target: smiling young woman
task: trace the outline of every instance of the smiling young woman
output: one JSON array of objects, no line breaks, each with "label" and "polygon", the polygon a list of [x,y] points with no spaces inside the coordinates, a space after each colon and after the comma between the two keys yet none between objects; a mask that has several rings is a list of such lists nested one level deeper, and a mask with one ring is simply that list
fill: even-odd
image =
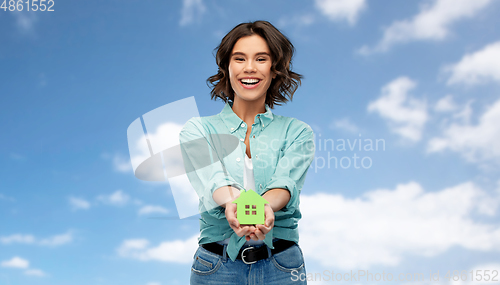
[{"label": "smiling young woman", "polygon": [[[191,174],[189,180],[200,196],[200,228],[199,247],[195,254],[191,272],[191,284],[305,284],[293,280],[294,275],[305,273],[304,259],[300,248],[297,223],[301,216],[299,205],[300,195],[307,171],[314,157],[314,134],[309,125],[294,118],[273,114],[270,109],[290,100],[300,83],[301,75],[290,70],[294,49],[290,41],[270,23],[265,21],[238,24],[222,40],[217,49],[216,60],[219,72],[206,81],[212,86],[212,99],[220,98],[226,103],[222,112],[216,115],[188,120],[180,134],[181,146],[204,137],[215,153],[221,150],[214,146],[213,135],[231,135],[237,137],[239,144],[237,148],[224,154],[216,153],[223,163],[223,171],[216,167],[209,167],[197,176]],[[240,225],[236,215],[236,204],[232,203],[243,189],[252,189],[268,201],[265,207],[265,223],[261,225]],[[196,162],[198,155],[196,151],[183,149],[184,161]],[[215,208],[205,208],[210,202],[217,203]]]},{"label": "smiling young woman", "polygon": [[272,62],[270,52],[266,41],[260,35],[252,35],[239,39],[234,45],[229,64],[229,76],[231,85],[235,94],[234,98],[233,111],[239,108],[243,111],[248,109],[247,105],[261,107],[261,113],[265,112],[265,101],[268,89],[272,81],[277,75],[271,71],[271,66]]}]

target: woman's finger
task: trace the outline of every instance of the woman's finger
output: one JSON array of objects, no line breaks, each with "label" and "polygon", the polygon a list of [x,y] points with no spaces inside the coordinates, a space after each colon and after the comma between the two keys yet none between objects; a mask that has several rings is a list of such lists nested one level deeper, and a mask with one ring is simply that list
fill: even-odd
[{"label": "woman's finger", "polygon": [[254,232],[255,236],[259,239],[257,240],[263,240],[265,239],[265,235],[260,229],[260,227],[258,227],[255,232],[255,234]]},{"label": "woman's finger", "polygon": [[253,233],[252,232],[249,236],[251,240],[256,241],[258,241],[259,240],[255,234]]},{"label": "woman's finger", "polygon": [[252,232],[253,234],[256,228],[253,226],[245,226],[241,228],[243,229],[242,230],[243,234],[248,236],[252,234]]},{"label": "woman's finger", "polygon": [[236,215],[236,205],[234,204],[227,204],[226,207],[225,212],[226,218],[228,221],[230,225],[234,225],[235,227],[239,227],[240,225]]},{"label": "woman's finger", "polygon": [[272,228],[273,227],[267,227],[264,225],[259,225],[257,226],[259,231],[264,235],[268,234]]},{"label": "woman's finger", "polygon": [[274,212],[268,203],[267,205],[266,203],[265,210],[265,225],[267,228],[271,228],[274,226],[274,222],[275,218]]}]

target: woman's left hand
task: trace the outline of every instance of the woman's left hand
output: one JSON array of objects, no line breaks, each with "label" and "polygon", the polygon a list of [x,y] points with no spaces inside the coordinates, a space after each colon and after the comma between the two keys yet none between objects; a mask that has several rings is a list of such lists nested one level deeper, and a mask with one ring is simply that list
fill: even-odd
[{"label": "woman's left hand", "polygon": [[263,225],[258,224],[256,227],[255,231],[249,235],[246,236],[246,240],[248,241],[251,239],[255,241],[262,240],[264,240],[267,233],[269,233],[272,228],[274,227],[274,223],[275,219],[274,212],[270,205],[269,204],[265,204],[265,224]]}]

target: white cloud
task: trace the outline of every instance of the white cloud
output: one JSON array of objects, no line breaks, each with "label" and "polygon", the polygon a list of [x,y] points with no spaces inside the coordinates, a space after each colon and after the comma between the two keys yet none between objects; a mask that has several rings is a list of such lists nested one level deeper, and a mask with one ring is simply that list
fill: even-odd
[{"label": "white cloud", "polygon": [[160,206],[150,205],[146,205],[142,207],[141,207],[138,212],[139,215],[146,215],[154,213],[163,214],[165,214],[169,212],[168,209],[164,208]]},{"label": "white cloud", "polygon": [[392,132],[396,133],[406,139],[413,141],[420,141],[424,126],[428,119],[426,101],[413,98],[408,95],[409,91],[415,88],[416,83],[407,77],[400,77],[383,86],[381,96],[376,101],[370,102],[367,108],[369,112],[376,112],[382,117],[386,119]]},{"label": "white cloud", "polygon": [[32,276],[42,277],[46,276],[46,273],[43,271],[39,269],[29,269],[24,272],[26,276],[27,275]]},{"label": "white cloud", "polygon": [[366,7],[366,0],[315,0],[315,6],[323,15],[327,16],[330,20],[335,21],[347,21],[350,25],[354,25],[358,19],[359,15]]},{"label": "white cloud", "polygon": [[183,0],[183,5],[181,13],[181,19],[179,23],[182,26],[188,25],[194,22],[196,18],[200,18],[206,11],[206,8],[202,0]]},{"label": "white cloud", "polygon": [[11,268],[21,269],[25,269],[24,274],[26,275],[33,276],[42,277],[46,276],[46,273],[39,269],[29,269],[30,263],[28,260],[16,256],[9,260],[4,261],[0,263],[1,268],[2,267]]},{"label": "white cloud", "polygon": [[[315,21],[315,16],[312,14],[302,14],[304,15],[287,16],[281,17],[279,21],[278,22],[278,26],[280,27],[284,27],[292,25],[301,26],[308,26],[314,23]],[[218,38],[222,38],[225,34],[221,34]]]},{"label": "white cloud", "polygon": [[9,260],[1,262],[0,265],[0,266],[5,267],[14,268],[18,268],[25,269],[29,267],[29,261],[22,258],[16,256]]},{"label": "white cloud", "polygon": [[343,118],[341,119],[335,120],[331,123],[330,128],[335,129],[339,129],[344,130],[351,133],[355,133],[359,132],[359,128],[352,122],[347,118]]},{"label": "white cloud", "polygon": [[35,241],[35,237],[32,235],[27,235],[17,234],[13,234],[15,235],[7,236],[1,236],[0,239],[0,243],[5,244],[19,243],[28,244],[33,244]]},{"label": "white cloud", "polygon": [[116,154],[113,158],[113,165],[115,170],[121,172],[128,172],[132,171],[132,166],[129,158],[125,157],[121,156],[123,155]]},{"label": "white cloud", "polygon": [[135,205],[140,206],[144,204],[145,203],[141,200],[137,199],[133,199],[132,203]]},{"label": "white cloud", "polygon": [[53,247],[63,245],[69,243],[73,241],[73,234],[70,232],[68,232],[63,234],[57,235],[43,239],[36,239],[33,235],[27,234],[15,234],[8,236],[0,236],[0,243],[8,245],[9,244],[19,243],[22,244],[34,244],[44,246],[48,246]]},{"label": "white cloud", "polygon": [[20,32],[26,34],[30,34],[34,32],[34,28],[36,23],[38,20],[38,18],[35,12],[19,11],[13,11],[12,14],[15,18],[17,27]]},{"label": "white cloud", "polygon": [[[117,153],[113,155],[109,153],[105,152],[101,154],[101,157],[106,160],[110,160],[112,163],[113,169],[118,172],[127,173],[132,171],[132,164],[130,158],[130,156],[125,156],[121,154]],[[148,151],[147,145],[145,145],[145,149],[140,151],[145,151],[148,155],[149,153],[149,149]]]},{"label": "white cloud", "polygon": [[108,204],[116,206],[123,206],[127,204],[130,200],[130,196],[126,194],[121,190],[118,190],[113,193],[109,195],[100,195],[96,198],[100,201],[106,204]]},{"label": "white cloud", "polygon": [[475,100],[470,100],[457,112],[453,114],[453,118],[457,119],[465,124],[469,124],[471,117],[473,112],[471,106],[474,101]]},{"label": "white cloud", "polygon": [[117,251],[121,254],[119,255],[126,255],[122,253],[128,252],[131,250],[140,250],[144,249],[149,245],[149,241],[145,239],[130,239],[132,240],[127,240],[123,242],[119,250]]},{"label": "white cloud", "polygon": [[[69,197],[69,202],[73,210],[85,209],[89,209],[90,207],[101,204],[105,205],[116,206],[124,206],[132,204],[132,205],[141,206],[144,204],[141,200],[133,198],[122,190],[118,190],[110,194],[102,194],[95,197],[95,201],[92,203],[82,198],[74,197]],[[107,154],[103,154],[103,156],[107,156]]]},{"label": "white cloud", "polygon": [[186,264],[192,262],[192,258],[198,246],[198,234],[186,240],[178,240],[162,242],[157,247],[149,247],[149,241],[145,239],[137,239],[125,240],[117,250],[117,253],[122,257],[136,259],[142,261],[152,261],[152,260],[165,262],[182,263]]},{"label": "white cloud", "polygon": [[434,108],[435,111],[440,112],[448,112],[456,110],[458,107],[454,101],[452,95],[446,95],[446,96],[440,99],[436,104]]},{"label": "white cloud", "polygon": [[376,266],[396,266],[408,255],[431,257],[438,255],[453,247],[460,247],[470,250],[489,252],[500,251],[500,225],[478,222],[473,219],[477,214],[490,216],[494,216],[500,202],[499,197],[491,197],[471,182],[467,182],[453,187],[434,192],[427,192],[416,182],[409,183],[397,185],[395,189],[379,189],[368,192],[358,198],[347,198],[338,194],[321,193],[301,196],[301,210],[303,214],[300,226],[301,245],[306,256],[317,261],[323,266],[344,269],[362,268],[366,269]]},{"label": "white cloud", "polygon": [[474,85],[488,82],[489,81],[495,81],[500,82],[500,41],[493,43],[486,46],[482,49],[471,54],[466,54],[458,63],[444,67],[443,71],[451,74],[447,82],[448,85],[459,84]]},{"label": "white cloud", "polygon": [[[500,157],[500,126],[500,100],[497,100],[494,104],[485,111],[480,117],[477,124],[473,125],[467,122],[463,123],[452,123],[444,129],[443,134],[439,137],[432,138],[428,143],[427,152],[441,152],[445,150],[449,150],[457,152],[464,156],[468,161],[475,162],[482,162],[497,161]],[[464,110],[467,113],[463,116],[470,116],[470,107],[467,106]]]},{"label": "white cloud", "polygon": [[[114,206],[123,206],[131,204],[138,206],[145,204],[139,199],[134,199],[125,193],[121,190],[118,190],[110,194],[102,194],[95,197],[95,200],[97,200],[96,204],[100,202],[102,204]],[[87,209],[91,207],[91,203],[83,199],[79,198],[71,197],[70,202],[74,210],[81,209]]]},{"label": "white cloud", "polygon": [[43,87],[46,86],[47,86],[47,79],[45,73],[41,73],[39,76],[39,86]]},{"label": "white cloud", "polygon": [[69,243],[73,241],[73,234],[70,232],[66,232],[68,233],[53,236],[39,241],[39,244],[43,246],[48,246],[53,247],[63,245]]},{"label": "white cloud", "polygon": [[25,161],[26,159],[26,157],[25,156],[18,153],[10,153],[10,158],[15,161],[22,162],[20,161]]},{"label": "white cloud", "polygon": [[0,193],[0,200],[13,201],[15,201],[15,199],[13,198]]},{"label": "white cloud", "polygon": [[69,200],[70,206],[71,206],[73,210],[78,210],[83,209],[85,210],[90,208],[90,206],[91,206],[89,202],[82,198],[72,197],[70,197]]},{"label": "white cloud", "polygon": [[410,19],[394,22],[388,27],[384,29],[384,34],[381,40],[373,47],[364,46],[358,51],[362,54],[368,54],[376,52],[384,52],[390,49],[395,44],[421,40],[433,40],[435,41],[442,40],[448,37],[450,33],[450,26],[460,20],[467,18],[471,18],[493,1],[489,0],[435,0],[431,3],[425,3],[421,7],[421,11]]}]

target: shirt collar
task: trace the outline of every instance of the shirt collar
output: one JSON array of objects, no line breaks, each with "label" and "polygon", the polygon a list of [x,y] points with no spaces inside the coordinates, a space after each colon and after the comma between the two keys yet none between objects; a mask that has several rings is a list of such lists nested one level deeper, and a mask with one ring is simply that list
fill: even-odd
[{"label": "shirt collar", "polygon": [[[223,109],[220,114],[220,116],[232,133],[238,129],[241,125],[243,121],[233,112],[232,108],[233,102],[231,101],[227,101]],[[254,123],[260,123],[262,130],[269,125],[273,119],[273,114],[267,103],[265,105],[266,112],[264,113],[257,114],[254,119]]]}]

